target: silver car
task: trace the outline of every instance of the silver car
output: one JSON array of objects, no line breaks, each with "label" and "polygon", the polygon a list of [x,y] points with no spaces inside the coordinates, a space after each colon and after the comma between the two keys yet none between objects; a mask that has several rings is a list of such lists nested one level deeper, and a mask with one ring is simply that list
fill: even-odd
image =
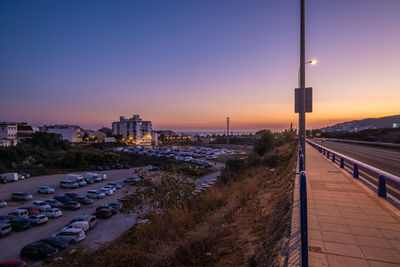
[{"label": "silver car", "polygon": [[16,200],[24,200],[24,201],[32,199],[33,196],[30,194],[26,192],[14,192],[16,193],[12,193],[11,199]]}]

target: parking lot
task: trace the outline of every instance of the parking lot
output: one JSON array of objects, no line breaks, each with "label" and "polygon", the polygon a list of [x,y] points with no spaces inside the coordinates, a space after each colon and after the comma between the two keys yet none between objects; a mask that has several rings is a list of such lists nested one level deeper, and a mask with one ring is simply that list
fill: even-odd
[{"label": "parking lot", "polygon": [[[81,205],[81,208],[77,210],[62,210],[63,215],[55,219],[50,219],[46,224],[37,226],[32,226],[28,229],[20,232],[12,232],[7,236],[0,238],[0,261],[10,258],[19,257],[20,249],[27,244],[52,235],[60,230],[73,218],[80,215],[93,214],[96,207],[114,202],[123,196],[124,186],[123,180],[128,177],[133,175],[134,169],[123,169],[119,170],[102,171],[107,175],[107,180],[74,189],[65,189],[59,187],[59,183],[66,175],[62,174],[34,177],[24,180],[0,185],[0,198],[6,200],[8,205],[0,210],[0,215],[6,215],[13,210],[20,207],[29,206],[32,201],[49,199],[56,195],[63,195],[67,192],[74,192],[85,196],[87,191],[91,189],[98,189],[110,182],[115,182],[120,183],[123,187],[117,190],[113,195],[104,197],[103,199],[95,199],[93,203],[89,205]],[[98,219],[98,225],[87,233],[87,238],[76,246],[93,244],[98,241],[103,242],[109,241],[135,223],[136,216],[118,213],[111,218],[106,220]],[[29,201],[15,201],[9,200],[12,192],[24,191],[32,194],[33,198]],[[37,193],[37,188],[42,185],[47,185],[55,189],[55,193],[47,195]]]},{"label": "parking lot", "polygon": [[[87,191],[93,189],[98,189],[110,182],[115,182],[122,185],[122,189],[117,189],[113,195],[104,197],[103,199],[95,199],[93,203],[89,205],[81,205],[81,208],[77,210],[62,210],[63,215],[59,218],[51,219],[44,225],[32,226],[28,229],[20,232],[12,232],[7,236],[0,238],[0,261],[12,258],[19,258],[20,249],[27,244],[43,238],[48,237],[59,231],[71,220],[75,217],[81,215],[89,215],[95,212],[96,207],[114,202],[119,198],[123,197],[126,186],[123,181],[126,177],[132,177],[135,169],[122,169],[118,170],[101,171],[107,175],[107,180],[74,189],[67,189],[59,187],[59,183],[65,176],[65,174],[50,175],[46,176],[34,177],[24,180],[0,185],[0,199],[6,200],[8,204],[5,208],[0,208],[0,215],[6,215],[13,210],[22,207],[31,205],[32,201],[50,199],[57,195],[63,195],[68,192],[73,192],[85,196]],[[98,219],[97,226],[86,233],[86,238],[81,242],[74,246],[77,248],[86,247],[96,248],[98,242],[107,242],[112,240],[128,228],[136,223],[136,214],[129,214],[119,213],[108,219]],[[15,201],[10,199],[12,193],[19,191],[27,192],[33,195],[32,200],[26,201]],[[198,189],[203,182],[214,182],[220,172],[216,171],[195,181]],[[37,189],[44,184],[55,189],[55,193],[47,195],[37,193]],[[217,169],[221,168],[224,164],[218,163]],[[85,173],[77,173],[82,175]]]}]

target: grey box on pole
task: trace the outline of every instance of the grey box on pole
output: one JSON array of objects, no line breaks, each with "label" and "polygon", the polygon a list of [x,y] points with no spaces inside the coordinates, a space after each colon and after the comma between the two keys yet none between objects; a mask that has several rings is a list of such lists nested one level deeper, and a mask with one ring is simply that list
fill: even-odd
[{"label": "grey box on pole", "polygon": [[[305,90],[306,99],[305,100],[305,112],[310,113],[312,112],[312,87],[306,87]],[[295,88],[295,113],[299,113],[301,105],[300,88]]]}]

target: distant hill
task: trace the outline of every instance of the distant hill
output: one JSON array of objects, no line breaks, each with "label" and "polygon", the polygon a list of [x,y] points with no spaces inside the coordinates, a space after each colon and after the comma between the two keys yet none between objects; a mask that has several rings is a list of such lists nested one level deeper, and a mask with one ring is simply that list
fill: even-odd
[{"label": "distant hill", "polygon": [[355,120],[347,122],[339,123],[332,126],[321,128],[321,130],[325,130],[327,132],[350,132],[359,131],[367,129],[391,128],[392,128],[394,124],[398,124],[400,128],[400,115],[393,115],[395,116],[390,116],[378,118],[369,118],[361,120]]}]

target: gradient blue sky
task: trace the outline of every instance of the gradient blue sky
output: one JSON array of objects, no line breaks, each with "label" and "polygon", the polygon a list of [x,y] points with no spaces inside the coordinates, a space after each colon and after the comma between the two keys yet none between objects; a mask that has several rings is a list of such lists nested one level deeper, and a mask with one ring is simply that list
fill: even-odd
[{"label": "gradient blue sky", "polygon": [[[108,126],[121,115],[140,114],[144,119],[153,121],[154,128],[195,130],[223,129],[226,115],[230,115],[233,129],[281,129],[298,120],[293,111],[293,89],[297,84],[297,74],[299,63],[299,0],[238,1],[234,0],[208,1],[104,1],[100,0],[86,1],[35,1],[1,0],[0,5],[0,121],[27,121],[34,124],[51,123],[69,123],[91,128]],[[318,62],[316,66],[307,66],[307,85],[314,87],[314,112],[308,115],[308,128],[317,127],[351,119],[399,114],[400,84],[400,0],[307,0],[307,59],[317,58]]]}]

